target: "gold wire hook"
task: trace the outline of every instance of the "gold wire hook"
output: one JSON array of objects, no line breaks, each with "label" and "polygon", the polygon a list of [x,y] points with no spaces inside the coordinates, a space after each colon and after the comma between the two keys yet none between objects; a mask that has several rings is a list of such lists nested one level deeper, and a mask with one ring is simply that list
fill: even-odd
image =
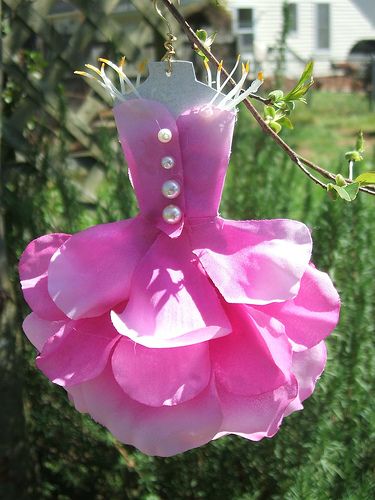
[{"label": "gold wire hook", "polygon": [[157,13],[163,20],[167,25],[168,31],[166,34],[167,38],[164,44],[164,48],[166,49],[166,53],[161,60],[167,62],[167,75],[170,76],[172,72],[172,65],[173,57],[176,53],[173,43],[177,40],[177,37],[172,33],[172,29],[170,24],[166,17],[163,14],[157,4],[157,0],[153,0],[153,4],[155,9]]}]

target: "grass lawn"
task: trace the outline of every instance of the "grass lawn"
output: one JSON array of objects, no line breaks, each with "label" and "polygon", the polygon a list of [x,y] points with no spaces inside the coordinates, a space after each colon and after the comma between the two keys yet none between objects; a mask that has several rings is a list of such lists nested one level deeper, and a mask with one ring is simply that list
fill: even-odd
[{"label": "grass lawn", "polygon": [[309,105],[298,104],[294,114],[293,122],[295,126],[294,130],[283,133],[287,141],[296,148],[298,152],[325,168],[335,170],[340,163],[345,162],[344,153],[354,148],[356,135],[359,130],[363,131],[366,143],[366,165],[358,165],[358,172],[362,169],[373,169],[375,161],[375,113],[369,109],[369,103],[366,96],[359,94],[322,92],[312,90]]}]

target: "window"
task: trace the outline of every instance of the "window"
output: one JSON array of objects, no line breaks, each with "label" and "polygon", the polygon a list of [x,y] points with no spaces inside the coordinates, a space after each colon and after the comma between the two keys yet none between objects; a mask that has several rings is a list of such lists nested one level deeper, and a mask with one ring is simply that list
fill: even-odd
[{"label": "window", "polygon": [[239,9],[238,10],[238,28],[241,29],[252,29],[253,25],[253,10],[251,9],[245,8],[241,8]]},{"label": "window", "polygon": [[317,6],[317,48],[321,50],[326,50],[330,48],[330,5],[326,3],[318,3]]},{"label": "window", "polygon": [[239,8],[234,11],[234,26],[233,31],[236,36],[237,40],[239,53],[243,55],[249,54],[253,52],[254,34],[254,18],[253,9],[249,8]]},{"label": "window", "polygon": [[288,9],[288,24],[289,24],[288,28],[290,33],[294,33],[297,32],[298,27],[297,20],[297,4],[295,3],[288,3],[287,7]]},{"label": "window", "polygon": [[239,53],[243,53],[245,54],[253,51],[253,44],[254,40],[253,35],[252,33],[243,33],[238,36],[239,49]]}]

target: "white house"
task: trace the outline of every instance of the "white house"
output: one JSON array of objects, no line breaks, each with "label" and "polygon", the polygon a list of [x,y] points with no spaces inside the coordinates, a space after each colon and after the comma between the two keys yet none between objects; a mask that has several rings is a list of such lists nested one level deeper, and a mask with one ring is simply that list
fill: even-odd
[{"label": "white house", "polygon": [[[332,75],[332,63],[341,64],[347,62],[349,57],[353,58],[353,49],[370,54],[375,54],[375,0],[289,0],[290,32],[287,38],[286,65],[286,74],[292,78],[298,77],[306,62],[311,59],[315,60],[314,76]],[[211,0],[181,0],[178,7],[194,29],[203,28],[210,32],[218,31],[213,51],[228,64],[235,63],[236,53],[240,53],[243,58],[255,62],[255,69],[263,69],[266,75],[274,75],[277,42],[282,28],[283,18],[282,12],[284,0],[222,0],[217,4]],[[142,57],[152,59],[157,57],[154,34],[150,26],[145,22],[137,8],[150,4],[151,11],[146,11],[148,15],[159,22],[164,32],[165,27],[152,8],[152,0],[119,0],[110,15],[113,22],[113,30],[123,31],[128,37],[134,48],[142,49]],[[48,18],[68,41],[81,19],[79,10],[74,3],[59,0],[54,3]],[[177,43],[177,57],[188,60],[192,57],[190,42],[182,33]],[[127,59],[132,60],[132,47],[128,43],[126,50]],[[98,33],[98,39],[105,44],[102,33]],[[171,15],[165,14],[171,21]],[[98,50],[103,50],[100,44]]]},{"label": "white house", "polygon": [[[353,58],[356,52],[371,53],[375,54],[375,0],[295,0],[289,3],[290,25],[290,32],[287,38],[286,67],[286,73],[291,77],[296,77],[300,74],[303,63],[312,58],[315,62],[314,75],[321,76],[332,74],[332,63],[344,63]],[[274,49],[282,28],[282,12],[283,0],[228,0],[226,4],[227,8],[232,14],[232,32],[237,42],[237,48],[243,57],[256,61],[267,74],[273,74],[275,55]]]}]

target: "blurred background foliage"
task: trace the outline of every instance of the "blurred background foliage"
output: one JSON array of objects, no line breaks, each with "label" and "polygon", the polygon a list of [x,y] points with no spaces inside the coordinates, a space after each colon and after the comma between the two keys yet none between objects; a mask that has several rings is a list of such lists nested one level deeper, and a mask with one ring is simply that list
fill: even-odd
[{"label": "blurred background foliage", "polygon": [[[28,311],[20,293],[17,275],[17,261],[28,241],[47,232],[74,232],[94,224],[130,217],[136,213],[136,204],[127,176],[109,106],[103,102],[103,95],[72,76],[72,71],[91,59],[93,44],[112,60],[135,44],[125,39],[123,26],[116,27],[108,16],[118,1],[72,2],[80,12],[79,29],[67,38],[58,33],[46,16],[54,1],[5,1],[1,27],[4,43],[0,229],[1,393],[0,499],[182,499],[369,500],[375,497],[374,334],[375,302],[375,216],[374,199],[362,195],[352,204],[331,201],[323,190],[310,183],[274,144],[262,134],[244,109],[240,111],[226,186],[221,209],[223,216],[236,219],[267,218],[296,218],[308,224],[314,233],[314,263],[331,275],[340,292],[343,306],[340,324],[328,341],[328,365],[313,397],[306,402],[304,411],[287,418],[275,439],[253,443],[237,437],[227,437],[190,452],[168,459],[149,457],[114,441],[110,434],[86,416],[75,412],[62,389],[51,384],[34,366],[35,351],[21,332],[21,321]],[[343,152],[351,148],[358,128],[362,127],[369,146],[367,160],[357,167],[361,171],[374,168],[375,122],[363,94],[334,94],[315,91],[308,107],[299,108],[294,119],[296,130],[284,132],[285,139],[311,159],[339,173],[344,165]],[[138,27],[138,34],[145,27],[155,30],[157,44],[158,28],[150,13]],[[142,54],[131,51],[130,63],[136,65]]]}]

